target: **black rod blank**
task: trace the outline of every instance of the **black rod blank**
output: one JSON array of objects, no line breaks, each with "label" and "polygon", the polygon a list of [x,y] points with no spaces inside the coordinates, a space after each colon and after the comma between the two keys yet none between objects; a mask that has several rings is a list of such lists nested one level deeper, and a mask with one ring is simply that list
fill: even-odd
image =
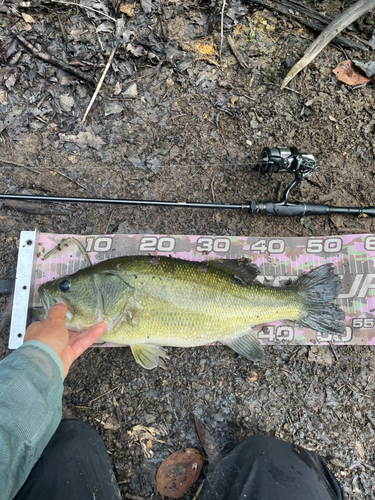
[{"label": "black rod blank", "polygon": [[0,200],[5,199],[31,201],[54,202],[83,203],[94,203],[117,204],[122,205],[145,206],[178,207],[200,208],[219,209],[250,209],[250,205],[234,204],[199,203],[191,202],[178,202],[164,201],[142,200],[113,199],[103,198],[66,197],[45,196],[33,195],[1,194],[0,194]]}]

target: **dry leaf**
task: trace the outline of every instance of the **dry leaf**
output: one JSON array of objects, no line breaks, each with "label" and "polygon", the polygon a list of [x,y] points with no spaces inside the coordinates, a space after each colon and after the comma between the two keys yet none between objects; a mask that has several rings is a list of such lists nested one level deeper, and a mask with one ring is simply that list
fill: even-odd
[{"label": "dry leaf", "polygon": [[194,415],[195,422],[198,434],[203,447],[208,459],[209,464],[208,467],[208,472],[214,469],[222,459],[222,456],[219,448],[216,442],[204,426],[202,421],[200,420]]},{"label": "dry leaf", "polygon": [[351,60],[345,60],[340,63],[333,71],[333,72],[337,77],[342,82],[352,86],[361,85],[369,82],[371,80],[363,75],[354,65]]},{"label": "dry leaf", "polygon": [[137,2],[132,3],[134,4],[129,4],[121,5],[120,8],[120,12],[125,13],[127,16],[132,17],[133,17],[135,8],[137,4]]},{"label": "dry leaf", "polygon": [[362,70],[368,78],[374,77],[375,75],[375,61],[371,60],[364,63],[360,61],[356,60],[352,60],[354,65]]},{"label": "dry leaf", "polygon": [[361,441],[357,440],[355,443],[355,450],[358,456],[362,459],[364,459],[366,455],[366,452],[364,447]]},{"label": "dry leaf", "polygon": [[202,466],[202,457],[196,449],[188,448],[184,450],[180,450],[172,454],[166,459],[162,463],[159,468],[156,475],[156,483],[157,491],[164,497],[168,497],[176,499],[180,498],[187,493],[191,486],[195,483],[199,476]]},{"label": "dry leaf", "polygon": [[59,134],[60,141],[67,142],[71,142],[76,144],[83,149],[90,147],[94,148],[97,150],[107,143],[99,136],[86,132],[81,131],[77,135],[67,135],[63,133]]},{"label": "dry leaf", "polygon": [[26,23],[35,23],[35,21],[32,16],[29,15],[25,13],[21,13],[22,17]]},{"label": "dry leaf", "polygon": [[329,115],[329,119],[334,122],[337,122],[336,118],[331,115]]}]

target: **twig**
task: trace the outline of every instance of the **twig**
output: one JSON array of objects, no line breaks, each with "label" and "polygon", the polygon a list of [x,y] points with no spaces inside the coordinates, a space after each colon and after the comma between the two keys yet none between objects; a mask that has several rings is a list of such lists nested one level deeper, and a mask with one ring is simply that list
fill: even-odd
[{"label": "twig", "polygon": [[24,168],[34,172],[38,174],[41,174],[41,172],[30,167],[26,166],[25,165],[16,163],[12,161],[5,160],[1,158],[0,159],[0,163],[3,163],[11,165],[18,167]]},{"label": "twig", "polygon": [[34,115],[34,118],[42,122],[43,124],[48,125],[48,122],[44,120],[44,119],[37,115]]},{"label": "twig", "polygon": [[289,81],[311,62],[330,41],[338,35],[342,30],[375,7],[375,0],[360,0],[351,7],[345,11],[326,27],[318,37],[310,46],[303,57],[294,65],[285,78],[281,85],[281,89],[285,88]]},{"label": "twig", "polygon": [[62,23],[60,14],[57,14],[57,16],[60,28],[66,47],[68,46],[68,40],[66,32],[64,27]]},{"label": "twig", "polygon": [[[17,162],[7,160],[0,158],[0,162],[7,164],[12,165],[19,167],[26,167],[22,164],[16,163]],[[38,173],[40,173],[39,171]]]},{"label": "twig", "polygon": [[107,224],[105,229],[104,234],[107,234],[107,232],[109,228],[110,223],[112,218],[112,216],[115,211],[116,210],[112,210],[109,216]]},{"label": "twig", "polygon": [[220,42],[219,59],[221,64],[222,49],[223,41],[223,34],[224,26],[223,28],[224,20],[224,13],[226,2],[226,0],[223,0],[221,15],[221,35]]},{"label": "twig", "polygon": [[83,5],[78,4],[73,2],[67,2],[60,0],[51,0],[52,3],[57,3],[65,5],[69,5],[86,9],[92,11],[101,15],[111,20],[115,23],[116,23],[116,19],[115,19],[101,11],[94,9],[94,8]]},{"label": "twig", "polygon": [[59,67],[64,70],[74,75],[79,78],[89,82],[90,83],[95,84],[94,80],[81,71],[74,68],[70,65],[60,60],[49,54],[42,52],[38,51],[35,47],[24,38],[20,35],[16,35],[17,39],[35,56],[44,61]]},{"label": "twig", "polygon": [[102,86],[103,82],[111,64],[116,51],[116,46],[113,48],[106,66],[105,67],[102,75],[98,83],[94,93],[87,108],[81,123],[84,124],[85,121],[90,110]]},{"label": "twig", "polygon": [[237,60],[241,67],[248,69],[249,67],[243,58],[235,44],[235,43],[233,39],[230,35],[228,35],[227,39],[230,47]]},{"label": "twig", "polygon": [[286,225],[286,229],[287,229],[296,234],[299,236],[300,236],[304,233],[298,232],[296,231],[287,226]]},{"label": "twig", "polygon": [[79,183],[79,182],[75,180],[63,173],[59,171],[55,170],[49,170],[53,173],[55,173],[73,182],[84,189],[88,189],[83,185]]},{"label": "twig", "polygon": [[198,499],[203,486],[205,480],[203,480],[203,481],[198,488],[192,500],[196,500]]},{"label": "twig", "polygon": [[5,131],[4,129],[3,134],[5,138],[8,142],[11,152],[12,158],[14,155],[13,150],[10,140],[7,135],[6,130]]},{"label": "twig", "polygon": [[31,230],[25,221],[24,221],[15,207],[12,207],[12,208],[16,213],[21,221],[27,229],[28,231],[32,231]]},{"label": "twig", "polygon": [[93,399],[88,402],[88,406],[89,405],[94,402],[103,397],[119,388],[121,385],[120,383],[119,385],[109,390]]},{"label": "twig", "polygon": [[215,202],[214,187],[214,182],[215,178],[213,176],[211,183],[212,200],[214,202]]}]

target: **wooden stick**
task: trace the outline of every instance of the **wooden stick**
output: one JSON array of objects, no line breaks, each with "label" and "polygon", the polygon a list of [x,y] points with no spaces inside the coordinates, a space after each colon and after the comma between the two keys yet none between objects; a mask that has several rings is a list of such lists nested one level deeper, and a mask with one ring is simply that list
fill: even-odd
[{"label": "wooden stick", "polygon": [[[290,0],[284,0],[275,4],[270,1],[272,0],[251,0],[255,3],[271,10],[274,10],[282,14],[292,18],[316,31],[322,32],[324,29],[324,25],[328,25],[331,20],[324,21],[318,18],[318,16],[310,16],[317,20],[316,22],[296,14],[293,8],[298,12],[302,12],[306,15],[309,15],[301,9],[297,9]],[[366,51],[370,50],[363,44],[370,46],[368,41],[360,39],[352,33],[350,35],[363,43],[355,42],[342,36],[337,36],[336,41],[344,47],[352,49],[360,49]]]},{"label": "wooden stick", "polygon": [[223,41],[223,34],[224,16],[224,12],[226,4],[226,0],[223,0],[222,8],[221,13],[221,32],[220,45],[219,58],[221,64],[222,49]]},{"label": "wooden stick", "polygon": [[49,54],[42,52],[38,50],[30,43],[24,38],[20,35],[16,35],[17,39],[35,56],[44,61],[59,67],[64,70],[72,74],[81,79],[89,82],[95,84],[96,82],[90,77],[81,71],[74,68],[70,65],[60,60]]},{"label": "wooden stick", "polygon": [[303,58],[298,61],[289,72],[282,83],[281,89],[285,88],[292,78],[310,63],[331,40],[339,33],[349,25],[368,12],[370,12],[375,6],[375,0],[359,0],[359,1],[340,15],[330,24],[323,31],[307,50]]},{"label": "wooden stick", "polygon": [[109,59],[101,77],[98,83],[94,93],[87,108],[81,123],[83,125],[91,108],[102,86],[103,82],[111,64],[116,51],[116,45],[112,50]]}]

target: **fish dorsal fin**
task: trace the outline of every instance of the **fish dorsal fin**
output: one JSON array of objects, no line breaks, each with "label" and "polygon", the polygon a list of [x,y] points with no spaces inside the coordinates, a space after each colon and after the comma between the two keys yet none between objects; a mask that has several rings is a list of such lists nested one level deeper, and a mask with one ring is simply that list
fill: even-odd
[{"label": "fish dorsal fin", "polygon": [[262,346],[259,342],[257,338],[256,332],[251,331],[242,336],[230,340],[220,341],[229,347],[242,356],[243,356],[251,361],[264,361],[264,351]]},{"label": "fish dorsal fin", "polygon": [[168,358],[168,357],[164,349],[159,346],[146,344],[136,344],[131,346],[131,349],[136,362],[146,369],[152,369],[158,366],[159,361],[159,357]]},{"label": "fish dorsal fin", "polygon": [[239,282],[243,281],[245,284],[253,282],[257,276],[259,272],[258,267],[250,260],[246,258],[239,259],[224,259],[209,261],[207,263],[208,266],[224,270],[233,274],[234,277],[239,279]]}]

